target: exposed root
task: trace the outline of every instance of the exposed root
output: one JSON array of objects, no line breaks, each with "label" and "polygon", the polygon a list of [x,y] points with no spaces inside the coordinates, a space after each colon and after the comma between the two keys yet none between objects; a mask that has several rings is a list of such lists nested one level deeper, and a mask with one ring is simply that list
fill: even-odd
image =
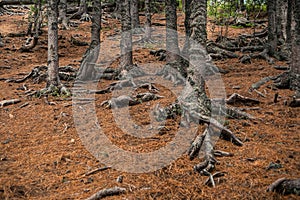
[{"label": "exposed root", "polygon": [[103,189],[94,194],[85,200],[96,200],[101,199],[107,196],[118,195],[126,192],[126,189],[125,188],[117,187],[112,187],[114,188]]},{"label": "exposed root", "polygon": [[259,100],[243,96],[236,93],[233,93],[227,100],[226,98],[226,103],[229,104],[233,105],[233,104],[238,103],[247,104],[245,105],[251,104],[249,105],[255,104],[259,104],[260,102]]},{"label": "exposed root", "polygon": [[135,96],[136,97],[131,97],[127,95],[122,95],[118,97],[107,100],[102,102],[101,105],[102,106],[109,108],[120,108],[128,106],[133,106],[145,102],[162,98],[164,97],[162,96],[147,92],[148,93],[140,93]]},{"label": "exposed root", "polygon": [[[175,85],[180,85],[185,83],[185,78],[181,75],[185,73],[180,71],[182,67],[177,67],[179,68],[175,69],[174,66],[170,66],[170,64],[166,64],[163,69],[157,73],[157,75],[162,76],[167,80],[171,81]],[[177,65],[175,63],[174,65],[177,66]]]},{"label": "exposed root", "polygon": [[212,174],[208,172],[205,173],[210,177],[203,183],[206,185],[210,186],[215,187],[216,184],[214,179],[217,178],[225,176],[225,173],[223,172],[217,172],[213,174]]},{"label": "exposed root", "polygon": [[284,195],[293,194],[300,196],[300,178],[291,180],[293,179],[280,178],[271,184],[267,189],[268,192],[276,192]]}]

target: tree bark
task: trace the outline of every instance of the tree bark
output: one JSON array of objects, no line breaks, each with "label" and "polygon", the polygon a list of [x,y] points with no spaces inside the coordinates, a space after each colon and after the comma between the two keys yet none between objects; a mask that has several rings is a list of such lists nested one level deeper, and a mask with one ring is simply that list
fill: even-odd
[{"label": "tree bark", "polygon": [[131,17],[132,27],[133,29],[141,27],[140,26],[139,13],[138,0],[131,0]]},{"label": "tree bark", "polygon": [[293,35],[292,33],[294,28],[293,25],[293,20],[294,22],[293,18],[294,6],[295,0],[288,0],[287,16],[286,33],[286,42],[289,44],[291,44],[292,40],[292,35]]},{"label": "tree bark", "polygon": [[151,0],[145,0],[145,15],[146,19],[145,26],[145,40],[147,41],[151,39],[151,15],[152,17],[151,10]]},{"label": "tree bark", "polygon": [[53,86],[57,86],[61,83],[60,82],[58,74],[59,61],[58,50],[58,4],[59,0],[49,0],[48,3],[48,70],[47,87]]},{"label": "tree bark", "polygon": [[268,19],[268,43],[269,43],[271,48],[269,53],[272,55],[274,54],[277,49],[277,41],[278,43],[276,28],[276,2],[279,0],[267,0]]},{"label": "tree bark", "polygon": [[133,65],[132,52],[132,38],[131,25],[130,0],[123,0],[125,1],[121,1],[121,20],[122,32],[120,45],[121,51],[121,58],[120,65],[121,69],[129,70],[132,66]]},{"label": "tree bark", "polygon": [[62,23],[63,28],[68,30],[69,29],[68,24],[68,20],[69,20],[66,15],[67,11],[67,0],[60,0],[59,5],[59,23]]},{"label": "tree bark", "polygon": [[94,67],[97,62],[99,56],[100,50],[100,40],[101,20],[101,0],[94,0],[93,3],[92,19],[91,32],[91,41],[89,47],[85,53],[83,57],[83,61],[80,68],[79,73],[79,79],[82,80],[92,80],[96,78],[96,72]]},{"label": "tree bark", "polygon": [[166,8],[165,7],[166,19],[166,28],[167,26],[166,33],[166,49],[167,53],[166,60],[167,63],[177,63],[179,58],[178,38],[177,29],[177,15],[176,11],[177,5],[176,7],[177,1],[175,0],[165,0]]},{"label": "tree bark", "polygon": [[291,89],[295,90],[296,92],[296,97],[300,97],[300,56],[299,58],[300,52],[300,2],[297,0],[295,1],[294,18],[296,23],[294,41],[292,44],[292,60],[290,64],[290,70],[291,68],[290,76],[291,84],[290,82]]}]

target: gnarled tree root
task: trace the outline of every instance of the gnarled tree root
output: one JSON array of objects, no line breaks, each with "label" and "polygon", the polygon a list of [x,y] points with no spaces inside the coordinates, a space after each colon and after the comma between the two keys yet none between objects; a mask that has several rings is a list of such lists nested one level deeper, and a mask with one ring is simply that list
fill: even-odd
[{"label": "gnarled tree root", "polygon": [[284,195],[293,194],[300,196],[300,178],[296,179],[292,179],[280,178],[271,184],[267,189],[267,191],[272,192],[276,192]]}]

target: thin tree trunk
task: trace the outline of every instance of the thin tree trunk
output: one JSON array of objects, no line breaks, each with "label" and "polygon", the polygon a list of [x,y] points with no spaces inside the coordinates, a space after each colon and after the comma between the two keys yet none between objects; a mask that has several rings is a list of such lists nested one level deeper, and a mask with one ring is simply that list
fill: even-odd
[{"label": "thin tree trunk", "polygon": [[131,0],[131,17],[132,27],[133,29],[138,28],[140,27],[139,12],[138,7],[139,9],[138,4],[138,0]]},{"label": "thin tree trunk", "polygon": [[151,39],[151,14],[152,16],[151,11],[151,1],[149,0],[145,0],[145,13],[146,17],[145,28],[145,40],[147,41]]},{"label": "thin tree trunk", "polygon": [[276,23],[276,4],[277,0],[267,0],[268,18],[268,43],[269,43],[271,48],[269,53],[272,55],[274,55],[274,54],[277,49],[277,40]]},{"label": "thin tree trunk", "polygon": [[48,70],[47,87],[54,86],[59,86],[60,82],[58,74],[59,61],[58,52],[58,4],[58,0],[49,0],[48,3]]},{"label": "thin tree trunk", "polygon": [[165,11],[166,15],[166,28],[167,26],[166,33],[166,47],[167,55],[166,59],[167,63],[175,63],[178,61],[179,57],[178,39],[177,28],[177,17],[176,8],[177,1],[175,0],[167,0],[165,1],[166,5]]},{"label": "thin tree trunk", "polygon": [[69,20],[66,15],[67,9],[67,0],[60,0],[59,5],[59,23],[62,23],[63,29],[67,29],[67,30],[69,29],[68,22]]},{"label": "thin tree trunk", "polygon": [[132,38],[131,25],[130,0],[125,0],[121,2],[121,15],[122,21],[121,19],[122,31],[121,40],[120,44],[121,52],[121,59],[120,64],[122,69],[128,70],[132,67],[133,63],[132,56]]}]

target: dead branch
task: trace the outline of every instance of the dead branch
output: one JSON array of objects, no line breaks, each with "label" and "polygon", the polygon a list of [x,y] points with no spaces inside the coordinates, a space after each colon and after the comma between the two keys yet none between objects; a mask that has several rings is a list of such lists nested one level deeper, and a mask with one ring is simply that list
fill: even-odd
[{"label": "dead branch", "polygon": [[103,198],[107,196],[117,195],[122,194],[126,192],[126,189],[125,188],[117,187],[112,187],[114,188],[103,189],[94,194],[86,199],[87,200],[97,200]]},{"label": "dead branch", "polygon": [[102,171],[109,169],[111,169],[111,167],[109,166],[104,166],[106,167],[97,168],[84,174],[84,176],[88,176],[96,173]]},{"label": "dead branch", "polygon": [[284,195],[293,194],[300,196],[300,178],[291,180],[293,179],[280,178],[271,184],[267,189],[268,192],[276,192]]},{"label": "dead branch", "polygon": [[19,103],[20,102],[22,101],[19,99],[9,99],[11,100],[6,100],[0,101],[0,105],[1,109],[2,107],[10,105]]}]

